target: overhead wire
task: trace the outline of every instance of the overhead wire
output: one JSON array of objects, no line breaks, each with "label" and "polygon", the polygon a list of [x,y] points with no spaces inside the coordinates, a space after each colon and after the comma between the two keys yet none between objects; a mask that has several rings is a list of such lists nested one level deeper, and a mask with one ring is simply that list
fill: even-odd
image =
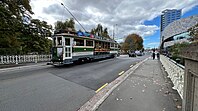
[{"label": "overhead wire", "polygon": [[56,1],[60,3],[69,14],[74,18],[84,31],[87,32],[87,31],[83,26],[73,14],[63,3],[57,0]]},{"label": "overhead wire", "polygon": [[87,32],[85,28],[83,26],[78,20],[67,7],[62,3],[61,4],[70,14],[78,23],[84,30],[86,32]]}]

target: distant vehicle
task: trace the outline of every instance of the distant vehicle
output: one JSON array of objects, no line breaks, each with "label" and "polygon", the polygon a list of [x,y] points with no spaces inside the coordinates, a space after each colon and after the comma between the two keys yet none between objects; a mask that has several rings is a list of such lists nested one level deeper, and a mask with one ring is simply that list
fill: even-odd
[{"label": "distant vehicle", "polygon": [[140,53],[135,54],[138,56],[143,56],[143,53],[140,52]]},{"label": "distant vehicle", "polygon": [[135,54],[138,56],[143,56],[144,55],[143,52],[139,51],[135,51]]},{"label": "distant vehicle", "polygon": [[129,57],[136,57],[136,53],[134,52],[130,52],[128,53]]},{"label": "distant vehicle", "polygon": [[79,37],[79,33],[73,32],[66,30],[58,30],[60,31],[56,31],[52,38],[53,40],[52,56],[52,60],[51,60],[53,65],[61,65],[73,63],[80,62],[90,61],[96,59],[111,58],[115,57],[119,55],[119,50],[120,50],[118,46],[119,45],[116,41],[112,39],[108,39],[104,37],[85,35],[80,35]]}]

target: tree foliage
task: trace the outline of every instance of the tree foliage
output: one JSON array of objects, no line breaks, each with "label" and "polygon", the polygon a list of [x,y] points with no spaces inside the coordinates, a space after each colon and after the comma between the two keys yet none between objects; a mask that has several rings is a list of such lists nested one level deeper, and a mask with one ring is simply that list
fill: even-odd
[{"label": "tree foliage", "polygon": [[181,64],[184,65],[184,57],[183,59],[180,55],[181,53],[184,49],[186,47],[191,43],[187,42],[184,42],[182,43],[177,43],[170,47],[170,49],[168,50],[170,53],[170,55],[169,55],[172,59]]},{"label": "tree foliage", "polygon": [[195,26],[191,27],[188,31],[190,32],[190,36],[192,36],[192,41],[198,41],[198,22]]},{"label": "tree foliage", "polygon": [[174,45],[170,47],[170,52],[173,57],[179,57],[180,54],[183,48],[187,47],[189,44],[188,42],[182,42],[184,43],[180,43],[174,44]]},{"label": "tree foliage", "polygon": [[52,26],[47,24],[47,22],[36,19],[31,20],[29,24],[25,24],[24,22],[24,18],[28,16],[29,18],[31,13],[32,15],[33,13],[30,4],[30,0],[1,0],[0,5],[0,55],[17,54],[26,54],[31,52],[48,53],[49,53],[50,49],[50,44],[49,40],[44,37],[51,36],[51,32]]},{"label": "tree foliage", "polygon": [[108,28],[104,28],[103,30],[103,26],[100,24],[98,24],[96,28],[91,29],[91,34],[92,34],[105,37],[107,38],[111,38],[110,37],[108,33]]},{"label": "tree foliage", "polygon": [[122,49],[126,52],[130,50],[130,51],[141,50],[142,50],[143,46],[143,41],[142,37],[137,34],[129,34],[126,38],[122,46]]},{"label": "tree foliage", "polygon": [[75,30],[75,22],[73,18],[71,18],[66,20],[64,21],[66,22],[58,21],[55,23],[55,30],[64,29],[71,28],[74,32]]}]

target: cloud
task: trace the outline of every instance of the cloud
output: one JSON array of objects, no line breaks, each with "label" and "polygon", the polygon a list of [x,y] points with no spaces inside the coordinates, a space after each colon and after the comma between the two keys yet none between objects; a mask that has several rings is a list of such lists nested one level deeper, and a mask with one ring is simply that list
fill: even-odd
[{"label": "cloud", "polygon": [[148,43],[147,46],[153,46],[158,47],[159,46],[159,42],[150,42],[152,43]]},{"label": "cloud", "polygon": [[[135,33],[139,34],[144,38],[153,35],[160,28],[155,25],[144,25],[143,22],[147,20],[152,20],[156,17],[160,15],[162,11],[168,8],[173,9],[183,9],[184,13],[191,9],[198,4],[197,0],[160,0],[153,0],[147,1],[149,0],[71,0],[64,0],[64,5],[70,10],[87,30],[90,30],[95,27],[99,23],[108,28],[111,36],[112,34],[113,27],[116,23],[118,25],[115,29],[116,34],[116,38],[120,40],[125,36],[131,33]],[[63,0],[31,0],[31,4],[35,13],[34,17],[38,17],[42,18],[51,24],[59,20],[64,20],[72,17],[60,4]],[[79,30],[81,28],[76,22],[76,26]]]}]

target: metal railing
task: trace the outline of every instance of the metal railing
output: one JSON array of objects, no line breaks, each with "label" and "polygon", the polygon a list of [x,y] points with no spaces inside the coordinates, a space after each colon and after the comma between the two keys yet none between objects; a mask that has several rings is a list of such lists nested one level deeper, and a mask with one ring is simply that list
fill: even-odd
[{"label": "metal railing", "polygon": [[0,54],[0,64],[11,64],[26,63],[31,63],[35,62],[33,63],[41,62],[50,61],[51,59],[51,55],[16,55],[2,56]]},{"label": "metal railing", "polygon": [[163,55],[160,55],[160,60],[162,64],[165,69],[165,70],[168,74],[169,79],[170,78],[174,85],[173,89],[177,90],[181,98],[183,99],[183,93],[184,83],[184,79],[185,67],[177,63],[171,59]]}]

